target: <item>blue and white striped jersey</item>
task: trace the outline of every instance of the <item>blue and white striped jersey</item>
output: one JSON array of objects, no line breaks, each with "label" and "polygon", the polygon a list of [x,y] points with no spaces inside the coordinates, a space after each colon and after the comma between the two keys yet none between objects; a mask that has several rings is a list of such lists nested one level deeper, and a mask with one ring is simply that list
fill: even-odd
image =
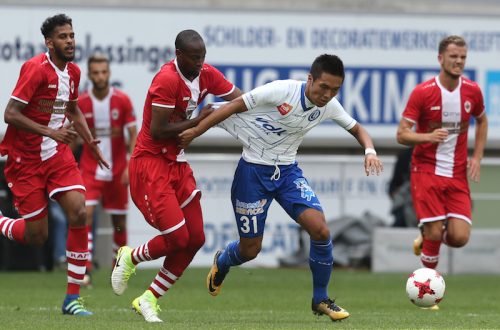
[{"label": "blue and white striped jersey", "polygon": [[348,130],[355,126],[356,122],[344,109],[337,99],[333,98],[326,106],[320,108],[311,103],[305,95],[306,82],[293,80],[277,80],[256,88],[242,96],[248,111],[235,114],[217,125],[225,130],[243,143],[243,158],[248,162],[266,165],[288,165],[294,163],[298,149],[306,133],[311,129],[327,119],[331,119],[344,129]]}]

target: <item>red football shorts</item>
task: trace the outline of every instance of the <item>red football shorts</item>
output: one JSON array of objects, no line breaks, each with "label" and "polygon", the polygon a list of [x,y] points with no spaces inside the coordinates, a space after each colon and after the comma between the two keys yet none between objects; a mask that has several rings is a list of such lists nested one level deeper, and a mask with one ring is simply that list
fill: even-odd
[{"label": "red football shorts", "polygon": [[21,216],[28,221],[41,219],[47,215],[47,193],[51,199],[57,199],[57,194],[61,192],[76,190],[80,191],[84,193],[85,189],[81,175],[74,157],[69,148],[65,148],[63,151],[59,151],[56,155],[44,161],[36,162],[30,162],[16,161],[16,157],[8,157],[4,172],[8,185],[12,192],[14,197],[14,205]]},{"label": "red football shorts", "polygon": [[164,234],[172,232],[183,225],[184,216],[181,209],[187,205],[193,200],[200,191],[196,189],[196,182],[191,168],[187,162],[180,162],[170,161],[160,157],[145,156],[131,158],[129,164],[130,188],[132,199],[149,224]]},{"label": "red football shorts", "polygon": [[102,198],[103,209],[110,214],[126,214],[128,210],[128,186],[121,183],[121,177],[114,178],[112,181],[97,180],[93,174],[86,172],[82,172],[83,181],[86,189],[86,205],[97,205]]},{"label": "red football shorts", "polygon": [[466,178],[450,178],[423,172],[411,172],[411,186],[413,202],[419,224],[442,220],[452,217],[461,219],[471,224],[471,203],[469,186]]}]

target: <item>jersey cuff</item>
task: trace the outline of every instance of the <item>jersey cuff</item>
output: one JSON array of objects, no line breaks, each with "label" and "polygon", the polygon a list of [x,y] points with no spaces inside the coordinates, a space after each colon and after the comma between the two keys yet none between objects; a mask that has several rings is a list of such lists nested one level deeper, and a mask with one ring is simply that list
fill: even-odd
[{"label": "jersey cuff", "polygon": [[156,103],[152,103],[152,107],[153,106],[164,108],[175,108],[175,105],[167,105]]},{"label": "jersey cuff", "polygon": [[354,118],[351,123],[345,127],[343,128],[348,131],[349,130],[353,128],[357,123],[357,122]]},{"label": "jersey cuff", "polygon": [[412,118],[404,117],[402,118],[414,124],[416,124],[416,120],[410,119]]},{"label": "jersey cuff", "polygon": [[235,90],[235,86],[233,85],[230,91],[226,93],[222,94],[216,95],[216,97],[220,97],[219,98],[230,94]]},{"label": "jersey cuff", "polygon": [[19,98],[12,95],[11,94],[11,98],[24,104],[28,104],[29,102]]},{"label": "jersey cuff", "polygon": [[131,121],[133,122],[130,122],[124,125],[125,128],[130,128],[128,127],[136,126],[136,121]]}]

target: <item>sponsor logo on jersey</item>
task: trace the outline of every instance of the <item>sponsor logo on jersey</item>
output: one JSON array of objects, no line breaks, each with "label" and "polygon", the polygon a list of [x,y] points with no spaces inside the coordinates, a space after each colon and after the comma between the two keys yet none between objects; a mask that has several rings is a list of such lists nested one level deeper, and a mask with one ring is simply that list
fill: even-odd
[{"label": "sponsor logo on jersey", "polygon": [[49,84],[48,87],[50,89],[56,89],[57,88],[57,84]]},{"label": "sponsor logo on jersey", "polygon": [[464,108],[467,113],[470,113],[471,109],[471,105],[470,100],[469,102],[468,100],[464,102]]},{"label": "sponsor logo on jersey", "polygon": [[281,127],[277,127],[272,124],[267,120],[261,117],[257,117],[255,120],[254,124],[259,127],[263,129],[266,134],[268,134],[273,133],[278,135],[279,136],[287,131]]},{"label": "sponsor logo on jersey", "polygon": [[436,86],[436,84],[434,81],[428,84],[423,87],[424,89]]},{"label": "sponsor logo on jersey", "polygon": [[108,128],[103,127],[105,128],[95,128],[95,131],[96,137],[107,137],[112,135],[112,128],[106,127]]},{"label": "sponsor logo on jersey", "polygon": [[293,108],[293,106],[286,103],[280,104],[282,105],[277,106],[277,108],[281,115],[285,115],[289,113]]},{"label": "sponsor logo on jersey", "polygon": [[71,81],[70,86],[71,93],[75,92],[74,91],[74,81]]},{"label": "sponsor logo on jersey", "polygon": [[264,211],[264,207],[267,203],[267,199],[263,199],[253,202],[248,202],[250,203],[240,201],[237,199],[236,201],[235,212],[242,215],[253,215],[262,214]]},{"label": "sponsor logo on jersey", "polygon": [[183,101],[187,101],[190,100],[190,97],[188,96],[184,97],[183,96]]},{"label": "sponsor logo on jersey", "polygon": [[437,111],[441,109],[441,106],[433,106],[429,109],[432,111]]},{"label": "sponsor logo on jersey", "polygon": [[66,110],[67,104],[67,102],[63,100],[39,100],[38,105],[38,109],[40,112],[54,114],[64,114]]},{"label": "sponsor logo on jersey", "polygon": [[119,113],[118,109],[112,109],[111,112],[111,116],[113,120],[117,120],[119,117]]},{"label": "sponsor logo on jersey", "polygon": [[320,111],[321,110],[317,109],[309,115],[308,120],[311,122],[317,119],[320,115]]}]

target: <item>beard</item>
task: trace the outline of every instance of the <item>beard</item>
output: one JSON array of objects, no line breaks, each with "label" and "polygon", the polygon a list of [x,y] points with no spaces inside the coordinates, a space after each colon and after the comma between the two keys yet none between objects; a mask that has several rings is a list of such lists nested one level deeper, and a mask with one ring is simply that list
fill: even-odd
[{"label": "beard", "polygon": [[75,56],[73,52],[73,55],[65,55],[62,49],[56,47],[54,48],[56,56],[66,62],[74,61],[73,60]]},{"label": "beard", "polygon": [[444,72],[449,76],[455,79],[457,79],[461,77],[462,75],[462,73],[457,74],[445,69]]},{"label": "beard", "polygon": [[106,82],[93,83],[93,88],[97,91],[99,92],[104,91],[109,87],[109,83],[108,81],[104,81]]}]

